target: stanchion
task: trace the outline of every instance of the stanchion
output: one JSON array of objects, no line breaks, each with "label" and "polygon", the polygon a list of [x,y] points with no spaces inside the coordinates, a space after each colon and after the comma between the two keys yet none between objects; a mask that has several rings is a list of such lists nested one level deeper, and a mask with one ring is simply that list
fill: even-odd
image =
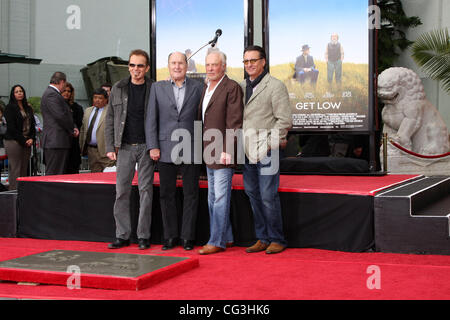
[{"label": "stanchion", "polygon": [[386,172],[387,172],[388,168],[388,164],[387,163],[388,159],[387,152],[388,134],[387,133],[383,133],[383,171]]}]

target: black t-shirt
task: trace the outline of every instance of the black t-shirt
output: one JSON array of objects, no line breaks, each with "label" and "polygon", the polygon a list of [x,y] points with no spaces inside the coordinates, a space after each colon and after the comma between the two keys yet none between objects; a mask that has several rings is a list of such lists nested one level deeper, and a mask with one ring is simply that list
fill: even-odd
[{"label": "black t-shirt", "polygon": [[145,102],[146,84],[138,85],[133,84],[130,82],[129,86],[129,90],[127,110],[127,114],[123,137],[122,142],[130,144],[139,143],[145,143],[145,131],[144,127],[145,117]]}]

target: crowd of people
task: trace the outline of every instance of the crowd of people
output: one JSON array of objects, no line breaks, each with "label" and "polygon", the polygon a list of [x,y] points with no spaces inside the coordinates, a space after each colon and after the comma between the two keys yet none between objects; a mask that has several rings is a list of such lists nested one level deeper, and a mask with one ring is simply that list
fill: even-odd
[{"label": "crowd of people", "polygon": [[[75,101],[75,91],[73,85],[66,81],[65,73],[57,72],[52,75],[50,83],[43,95],[41,101],[42,116],[46,123],[44,131],[39,118],[34,112],[32,107],[27,98],[26,92],[23,86],[17,85],[12,87],[8,104],[3,108],[0,104],[0,149],[4,157],[1,168],[6,169],[6,160],[8,164],[8,172],[9,190],[17,190],[17,178],[33,174],[30,162],[30,157],[36,144],[37,134],[42,132],[41,140],[46,175],[59,174],[79,174],[83,156],[89,155],[84,148],[86,141],[91,149],[99,143],[100,157],[88,156],[88,160],[91,172],[102,172],[106,167],[115,165],[106,157],[104,142],[104,116],[98,119],[93,134],[89,138],[93,141],[85,139],[91,119],[84,117],[87,113],[88,117],[92,109],[107,107],[111,84],[105,84],[94,92],[93,99],[93,107],[85,109]],[[98,94],[103,98],[99,103]],[[99,140],[95,139],[98,134]]]},{"label": "crowd of people", "polygon": [[[288,246],[283,231],[280,201],[278,194],[279,178],[279,150],[286,146],[288,130],[291,126],[289,95],[285,84],[269,74],[264,48],[251,46],[244,49],[243,62],[247,77],[241,84],[226,76],[227,58],[219,49],[209,50],[205,60],[206,78],[204,83],[186,76],[188,69],[187,53],[173,52],[168,57],[169,80],[154,82],[145,75],[151,66],[148,54],[143,50],[133,50],[129,56],[129,76],[108,87],[96,89],[93,94],[93,105],[85,110],[74,101],[74,89],[63,72],[54,72],[41,100],[43,123],[42,141],[46,175],[76,173],[80,164],[80,156],[87,155],[91,172],[100,172],[109,166],[116,166],[116,196],[113,212],[116,228],[116,238],[107,248],[116,249],[130,245],[131,232],[130,201],[131,185],[136,169],[138,174],[139,212],[137,227],[138,247],[143,250],[150,248],[154,170],[158,169],[160,180],[160,205],[163,219],[164,251],[180,245],[186,250],[193,250],[195,242],[199,189],[200,164],[206,163],[208,182],[208,203],[210,222],[210,239],[199,251],[201,255],[221,252],[234,245],[233,232],[230,219],[231,184],[237,163],[242,164],[245,191],[249,198],[254,217],[256,242],[245,250],[249,253],[264,251],[268,254],[280,253]],[[16,188],[16,178],[27,174],[26,167],[36,135],[33,111],[27,101],[24,88],[19,85],[12,87],[10,101],[5,111],[6,124],[5,145],[10,162],[10,188]],[[183,181],[183,198],[182,223],[179,229],[175,195],[177,179],[180,175]],[[199,163],[195,133],[199,123],[202,129],[201,158]],[[241,147],[245,159],[238,160]],[[246,138],[240,143],[239,131]]]}]

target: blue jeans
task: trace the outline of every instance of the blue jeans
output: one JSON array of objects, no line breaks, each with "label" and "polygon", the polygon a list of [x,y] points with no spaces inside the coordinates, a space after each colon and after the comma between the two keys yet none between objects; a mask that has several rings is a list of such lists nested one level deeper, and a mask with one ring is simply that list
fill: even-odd
[{"label": "blue jeans", "polygon": [[210,222],[210,236],[208,244],[217,247],[226,248],[226,243],[233,242],[233,237],[230,219],[230,209],[231,195],[232,179],[234,172],[234,170],[230,168],[218,169],[213,169],[207,168],[208,184],[208,202]]},{"label": "blue jeans", "polygon": [[249,196],[250,202],[253,212],[255,227],[255,231],[257,239],[264,243],[269,244],[273,242],[286,246],[286,241],[284,237],[280,201],[278,192],[280,171],[279,173],[279,168],[276,173],[271,175],[261,174],[262,168],[270,166],[270,162],[266,164],[259,162],[252,164],[246,159],[243,171],[243,176],[245,192]]},{"label": "blue jeans", "polygon": [[319,71],[316,69],[312,69],[311,71],[307,72],[303,71],[299,71],[296,76],[297,81],[301,82],[299,83],[304,83],[308,77],[310,79],[311,83],[315,84],[316,83],[318,79]]}]

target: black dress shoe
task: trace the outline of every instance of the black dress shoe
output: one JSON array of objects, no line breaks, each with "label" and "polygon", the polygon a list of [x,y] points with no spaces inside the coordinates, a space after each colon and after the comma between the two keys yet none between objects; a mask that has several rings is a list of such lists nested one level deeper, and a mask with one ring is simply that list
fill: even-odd
[{"label": "black dress shoe", "polygon": [[174,248],[177,244],[177,239],[175,238],[171,238],[166,240],[164,246],[163,244],[162,250],[168,250]]},{"label": "black dress shoe", "polygon": [[128,246],[130,245],[130,241],[129,239],[125,240],[120,238],[116,238],[116,239],[112,244],[111,242],[108,246],[109,249],[117,249]]},{"label": "black dress shoe", "polygon": [[150,248],[150,243],[149,239],[138,239],[138,247],[140,250],[144,250]]},{"label": "black dress shoe", "polygon": [[184,240],[183,238],[183,248],[186,250],[192,250],[194,247],[194,241],[192,240]]}]

